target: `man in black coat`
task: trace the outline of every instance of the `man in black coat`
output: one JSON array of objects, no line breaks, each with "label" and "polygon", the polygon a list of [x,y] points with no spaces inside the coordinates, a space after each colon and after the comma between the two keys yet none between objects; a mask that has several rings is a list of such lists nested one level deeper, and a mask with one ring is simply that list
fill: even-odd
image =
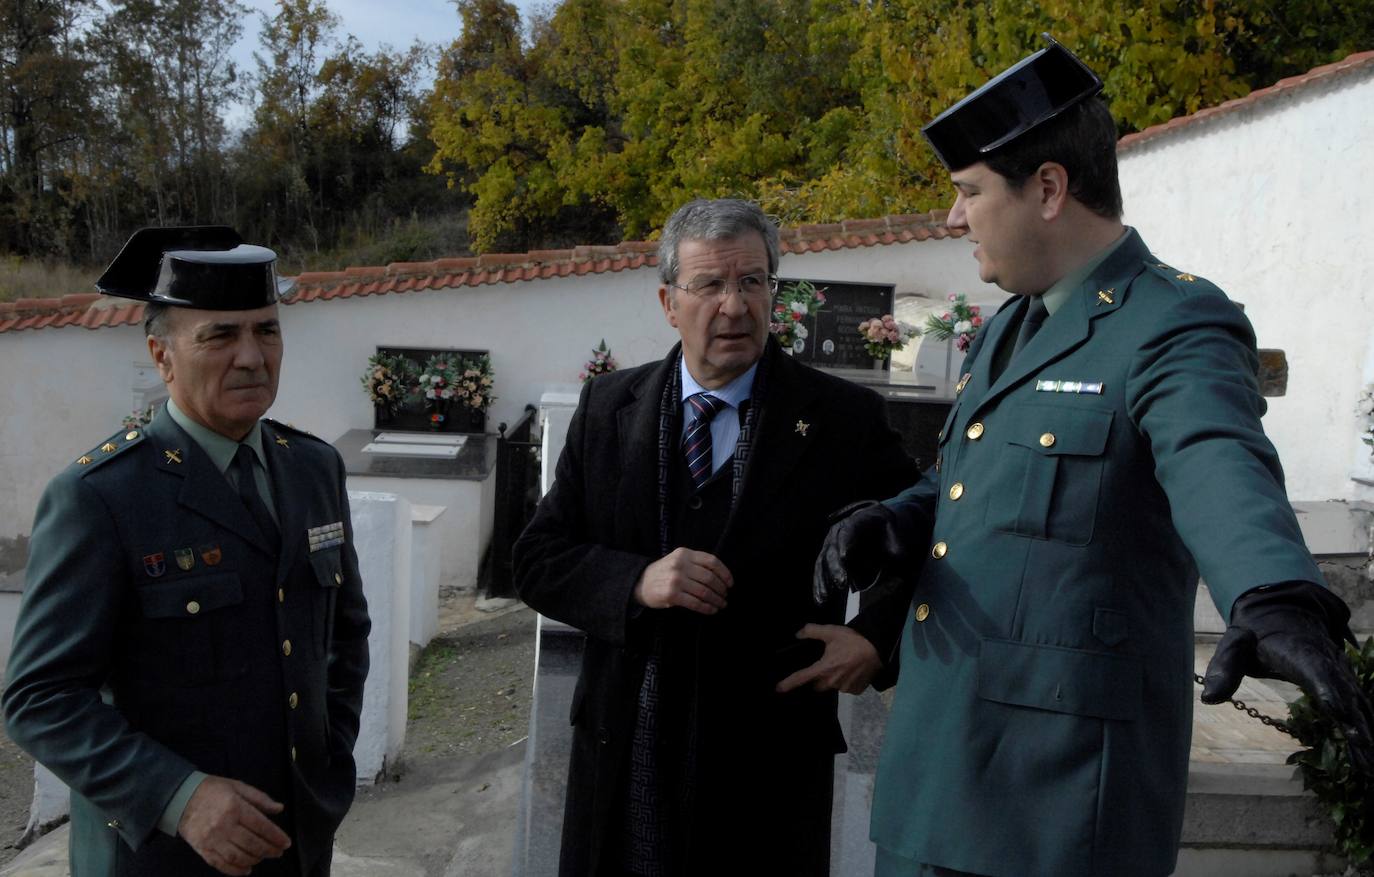
[{"label": "man in black coat", "polygon": [[659,247],[660,303],[682,340],[664,360],[590,380],[584,387],[551,488],[516,546],[516,588],[539,611],[589,634],[571,713],[574,730],[560,869],[562,875],[828,874],[833,758],[845,748],[836,715],[837,691],[862,692],[893,652],[909,593],[878,601],[844,626],[842,600],[816,608],[811,599],[812,566],[830,514],[856,500],[881,497],[916,474],[875,393],[792,361],[768,334],[779,253],[778,232],[755,205],[737,200],[693,201],[669,218]]},{"label": "man in black coat", "polygon": [[50,483],[39,505],[3,704],[9,736],[71,787],[71,868],[76,877],[192,877],[215,874],[328,877],[334,832],[352,801],[356,781],[352,750],[358,731],[370,625],[355,556],[341,457],[324,441],[261,417],[275,397],[282,352],[273,252],[245,244],[229,228],[158,228],[137,232],[97,285],[103,292],[144,300],[149,351],[172,397],[146,428],[122,430],[79,458]]}]

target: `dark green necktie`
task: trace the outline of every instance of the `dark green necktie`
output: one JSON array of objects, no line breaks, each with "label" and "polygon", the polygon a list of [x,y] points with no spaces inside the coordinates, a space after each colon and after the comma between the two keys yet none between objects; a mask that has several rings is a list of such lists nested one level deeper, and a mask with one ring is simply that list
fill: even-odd
[{"label": "dark green necktie", "polygon": [[251,447],[245,444],[239,444],[233,462],[237,475],[238,493],[248,510],[270,545],[275,549],[279,547],[280,533],[258,490],[254,470],[254,453]]},{"label": "dark green necktie", "polygon": [[1036,295],[1031,297],[1025,314],[1020,325],[1009,362],[1014,362],[1016,358],[1040,329],[1048,314],[1042,295]]}]

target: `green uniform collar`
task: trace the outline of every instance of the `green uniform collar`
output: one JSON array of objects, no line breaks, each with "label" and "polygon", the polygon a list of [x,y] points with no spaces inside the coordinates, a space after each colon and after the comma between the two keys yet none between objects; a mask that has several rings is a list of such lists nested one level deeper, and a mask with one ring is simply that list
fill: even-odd
[{"label": "green uniform collar", "polygon": [[233,462],[239,443],[250,445],[255,453],[260,464],[265,466],[265,456],[262,443],[261,423],[255,423],[250,432],[240,443],[213,431],[190,418],[169,397],[166,407],[167,414],[194,440],[209,457],[220,472],[225,473]]},{"label": "green uniform collar", "polygon": [[1053,315],[1070,297],[1085,280],[1130,237],[1130,229],[1128,226],[1117,240],[1099,252],[1088,261],[1055,283],[1043,293],[1043,301],[1049,315]]}]

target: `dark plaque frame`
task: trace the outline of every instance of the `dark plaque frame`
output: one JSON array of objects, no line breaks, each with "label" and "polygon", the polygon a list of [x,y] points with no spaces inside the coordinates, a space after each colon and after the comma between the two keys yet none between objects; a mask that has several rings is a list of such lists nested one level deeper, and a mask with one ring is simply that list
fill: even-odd
[{"label": "dark plaque frame", "polygon": [[[418,373],[431,356],[443,354],[456,359],[481,357],[490,354],[488,350],[394,346],[390,345],[380,345],[375,349],[378,354],[403,357],[413,363]],[[374,409],[374,430],[432,432],[424,402],[420,401],[413,403],[403,403],[390,422],[381,422],[380,411]],[[450,411],[451,424],[441,431],[452,433],[481,433],[485,431],[484,426],[473,430],[477,420],[476,415],[481,414],[480,420],[484,425],[486,412],[471,412],[455,403]]]},{"label": "dark plaque frame", "polygon": [[[895,297],[895,284],[816,280],[807,278],[809,282],[826,295],[826,302],[817,313],[809,315],[803,322],[809,332],[801,350],[794,349],[793,358],[821,368],[889,369],[889,359],[875,360],[867,351],[856,327],[866,319],[893,313]],[[779,278],[779,288],[798,281],[803,278]],[[827,349],[826,340],[831,342]]]}]

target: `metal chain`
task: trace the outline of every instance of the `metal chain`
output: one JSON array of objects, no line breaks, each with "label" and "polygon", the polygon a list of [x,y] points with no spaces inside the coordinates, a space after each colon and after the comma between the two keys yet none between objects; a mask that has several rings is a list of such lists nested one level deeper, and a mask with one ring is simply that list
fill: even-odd
[{"label": "metal chain", "polygon": [[[1229,701],[1237,711],[1241,711],[1265,725],[1273,728],[1291,737],[1297,738],[1296,734],[1283,722],[1260,712],[1255,708],[1236,698],[1230,698]],[[1193,679],[1199,686],[1204,685],[1204,678],[1200,675],[1194,673]]]}]

